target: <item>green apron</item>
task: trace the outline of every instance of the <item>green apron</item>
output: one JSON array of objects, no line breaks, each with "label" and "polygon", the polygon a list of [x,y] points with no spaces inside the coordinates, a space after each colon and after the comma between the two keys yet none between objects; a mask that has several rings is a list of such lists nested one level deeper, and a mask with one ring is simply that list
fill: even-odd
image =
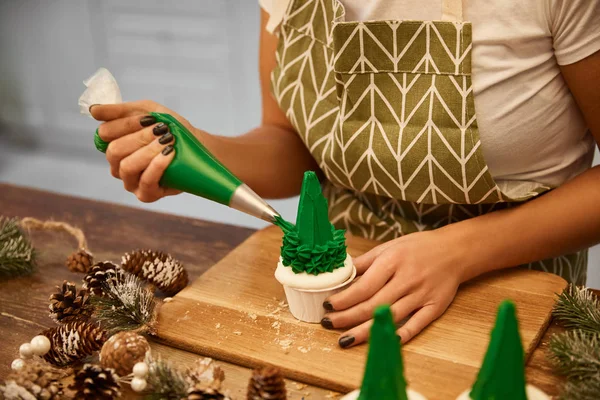
[{"label": "green apron", "polygon": [[[496,210],[513,206],[552,189],[536,182],[512,181],[495,182],[483,157],[475,112],[471,74],[472,25],[462,21],[462,0],[442,0],[443,17],[441,21],[387,21],[345,22],[344,7],[339,0],[292,0],[284,16],[278,35],[277,63],[272,75],[272,90],[278,103],[327,177],[324,190],[329,202],[330,218],[335,225],[359,236],[384,241],[415,232],[439,227]],[[585,284],[588,251],[532,263],[526,267],[557,273],[572,283]]]}]

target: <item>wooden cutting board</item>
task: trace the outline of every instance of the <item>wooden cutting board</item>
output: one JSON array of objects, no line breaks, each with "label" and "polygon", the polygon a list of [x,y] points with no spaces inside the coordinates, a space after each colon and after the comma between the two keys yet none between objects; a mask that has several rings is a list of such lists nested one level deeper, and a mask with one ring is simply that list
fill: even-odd
[{"label": "wooden cutting board", "polygon": [[[288,312],[283,289],[273,276],[279,255],[281,233],[278,228],[271,227],[257,232],[170,301],[164,304],[159,312],[157,334],[166,344],[195,352],[199,354],[253,368],[268,363],[280,367],[288,378],[342,392],[347,392],[360,386],[368,346],[362,345],[346,350],[338,349],[337,340],[340,332],[324,330],[320,325],[299,322]],[[524,347],[529,357],[549,323],[556,293],[561,292],[567,284],[562,278],[548,273],[515,269],[501,273],[490,274],[462,286],[454,301],[445,314],[403,347],[406,377],[411,387],[431,399],[453,399],[472,384],[484,356],[498,305],[504,299],[509,298],[516,302]],[[349,236],[347,242],[350,255],[357,256],[375,246],[377,242]]]}]

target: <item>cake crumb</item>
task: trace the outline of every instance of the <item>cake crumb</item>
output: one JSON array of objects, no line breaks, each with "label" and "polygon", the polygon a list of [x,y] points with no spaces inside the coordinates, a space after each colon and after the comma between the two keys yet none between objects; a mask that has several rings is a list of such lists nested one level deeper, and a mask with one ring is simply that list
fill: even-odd
[{"label": "cake crumb", "polygon": [[271,326],[276,329],[279,329],[281,325],[282,324],[278,321],[275,321]]},{"label": "cake crumb", "polygon": [[293,340],[289,339],[285,339],[283,340],[279,340],[279,344],[282,348],[284,350],[289,350],[289,349],[293,343]]},{"label": "cake crumb", "polygon": [[309,347],[299,346],[297,349],[301,352],[305,354],[309,352],[312,349]]},{"label": "cake crumb", "polygon": [[221,328],[221,324],[219,323],[218,322],[215,326],[216,329],[220,329]]},{"label": "cake crumb", "polygon": [[241,334],[242,336],[242,332],[240,331],[234,331],[233,333],[236,335],[240,336]]},{"label": "cake crumb", "polygon": [[321,350],[325,352],[331,352],[332,350],[331,348],[327,347],[323,347]]},{"label": "cake crumb", "polygon": [[307,385],[299,383],[295,383],[295,386],[297,390],[302,390],[306,388],[307,386]]},{"label": "cake crumb", "polygon": [[330,391],[325,397],[328,398],[335,398],[339,397],[340,394],[335,392]]},{"label": "cake crumb", "polygon": [[254,321],[258,320],[257,319],[257,314],[253,313],[248,313],[248,316]]},{"label": "cake crumb", "polygon": [[174,300],[173,299],[172,297],[167,297],[163,299],[164,304],[165,303],[168,303]]}]

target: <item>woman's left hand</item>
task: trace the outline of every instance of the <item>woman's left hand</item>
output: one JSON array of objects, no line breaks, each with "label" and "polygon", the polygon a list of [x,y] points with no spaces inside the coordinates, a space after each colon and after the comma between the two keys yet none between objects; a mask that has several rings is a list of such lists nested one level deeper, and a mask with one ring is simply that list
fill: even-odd
[{"label": "woman's left hand", "polygon": [[356,258],[354,262],[359,274],[363,274],[361,278],[346,290],[332,296],[323,305],[329,312],[321,322],[327,329],[352,328],[341,335],[339,342],[341,347],[349,347],[367,341],[374,309],[380,304],[389,304],[396,324],[415,312],[397,332],[403,343],[409,341],[429,324],[442,315],[451,303],[462,280],[463,272],[461,264],[463,249],[451,242],[447,229],[410,234],[387,242]]}]

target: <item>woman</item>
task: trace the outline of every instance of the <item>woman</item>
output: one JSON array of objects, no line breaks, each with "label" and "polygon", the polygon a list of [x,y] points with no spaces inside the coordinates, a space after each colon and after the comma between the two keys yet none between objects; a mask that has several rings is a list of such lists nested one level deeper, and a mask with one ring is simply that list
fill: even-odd
[{"label": "woman", "polygon": [[263,114],[261,126],[239,137],[220,137],[200,130],[172,111],[150,101],[92,106],[92,115],[103,123],[99,129],[100,137],[110,143],[106,154],[113,176],[123,180],[124,187],[146,203],[176,193],[157,184],[173,156],[173,135],[147,115],[151,111],[173,113],[220,160],[259,194],[272,199],[297,195],[304,170],[321,171],[333,223],[356,234],[386,242],[354,260],[363,278],[346,290],[329,298],[323,305],[329,312],[321,324],[327,328],[348,328],[338,341],[343,348],[366,341],[372,311],[377,304],[390,303],[396,321],[411,317],[397,332],[405,343],[445,311],[461,283],[489,271],[522,265],[554,272],[580,285],[586,281],[587,247],[600,242],[600,167],[589,168],[600,134],[600,0],[464,0],[430,0],[363,1],[357,0],[264,0],[260,48],[260,69]]}]

